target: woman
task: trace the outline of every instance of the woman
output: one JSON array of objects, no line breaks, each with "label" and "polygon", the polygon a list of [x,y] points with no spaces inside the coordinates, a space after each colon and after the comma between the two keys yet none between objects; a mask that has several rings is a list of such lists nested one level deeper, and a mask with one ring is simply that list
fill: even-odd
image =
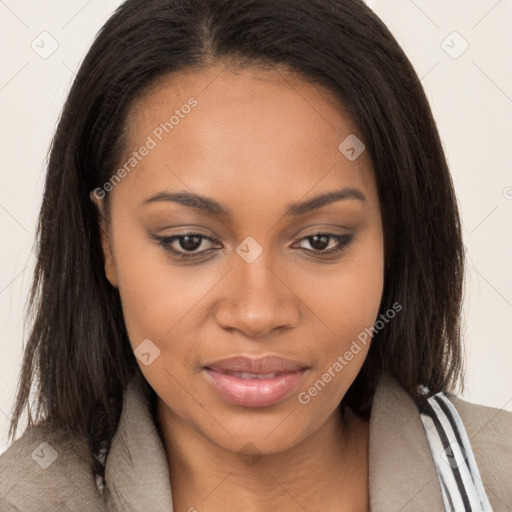
[{"label": "woman", "polygon": [[462,381],[460,314],[463,278],[463,247],[454,189],[431,112],[416,73],[389,31],[364,3],[356,0],[148,0],[127,0],[104,26],[83,62],[71,90],[53,142],[39,226],[39,253],[31,299],[36,315],[26,352],[11,430],[13,438],[34,384],[37,409],[25,432],[0,459],[2,510],[294,511],[503,510],[512,503],[512,492],[507,477],[512,468],[511,413],[470,404],[454,396]]}]

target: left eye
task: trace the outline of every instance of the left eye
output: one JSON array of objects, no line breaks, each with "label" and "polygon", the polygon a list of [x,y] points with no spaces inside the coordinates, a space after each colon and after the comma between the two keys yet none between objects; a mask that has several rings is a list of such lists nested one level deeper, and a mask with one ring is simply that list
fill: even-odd
[{"label": "left eye", "polygon": [[[214,242],[214,240],[208,236],[196,233],[189,233],[185,234],[162,237],[154,236],[158,243],[164,247],[164,249],[178,256],[182,257],[193,256],[205,253],[210,249],[197,252],[197,250],[205,239],[210,242]],[[176,240],[182,250],[176,249],[173,245]]]},{"label": "left eye", "polygon": [[[352,238],[352,235],[337,235],[330,233],[315,233],[317,234],[310,235],[293,244],[294,245],[306,240],[313,249],[306,249],[307,251],[321,254],[334,252],[342,250],[349,244]],[[330,241],[334,242],[331,246]]]}]

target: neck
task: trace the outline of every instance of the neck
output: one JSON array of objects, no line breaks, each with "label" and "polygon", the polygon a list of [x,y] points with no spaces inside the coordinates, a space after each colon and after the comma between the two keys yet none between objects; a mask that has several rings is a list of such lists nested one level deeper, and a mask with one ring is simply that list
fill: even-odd
[{"label": "neck", "polygon": [[368,424],[354,415],[348,408],[343,416],[337,409],[318,430],[299,444],[283,452],[267,454],[260,454],[251,449],[251,444],[247,443],[245,453],[237,453],[223,448],[189,427],[158,399],[157,410],[158,425],[168,457],[174,510],[224,512],[243,510],[249,512],[307,510],[339,511],[344,510],[368,510]]}]

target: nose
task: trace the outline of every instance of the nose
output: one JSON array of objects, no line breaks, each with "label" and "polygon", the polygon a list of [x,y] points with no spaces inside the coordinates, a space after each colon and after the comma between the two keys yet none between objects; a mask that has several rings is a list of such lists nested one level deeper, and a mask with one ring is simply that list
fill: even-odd
[{"label": "nose", "polygon": [[256,338],[264,337],[275,330],[296,327],[300,319],[300,301],[287,282],[288,273],[284,273],[270,267],[265,251],[253,262],[249,264],[241,258],[235,257],[234,267],[222,290],[223,298],[219,301],[216,311],[216,320],[219,326],[225,329],[238,331],[247,337]]}]

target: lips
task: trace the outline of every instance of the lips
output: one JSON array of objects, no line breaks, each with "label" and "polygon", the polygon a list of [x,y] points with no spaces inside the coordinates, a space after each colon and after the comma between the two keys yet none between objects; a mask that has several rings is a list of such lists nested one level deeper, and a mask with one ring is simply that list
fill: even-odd
[{"label": "lips", "polygon": [[272,405],[290,396],[298,386],[308,367],[297,361],[276,356],[268,356],[258,359],[242,356],[235,356],[207,364],[203,369],[206,379],[223,398],[233,404],[248,407],[262,407]]},{"label": "lips", "polygon": [[224,359],[205,365],[209,369],[222,373],[243,373],[262,374],[287,373],[301,370],[306,367],[297,361],[276,356],[268,356],[258,359],[242,356],[234,356],[229,358]]}]

